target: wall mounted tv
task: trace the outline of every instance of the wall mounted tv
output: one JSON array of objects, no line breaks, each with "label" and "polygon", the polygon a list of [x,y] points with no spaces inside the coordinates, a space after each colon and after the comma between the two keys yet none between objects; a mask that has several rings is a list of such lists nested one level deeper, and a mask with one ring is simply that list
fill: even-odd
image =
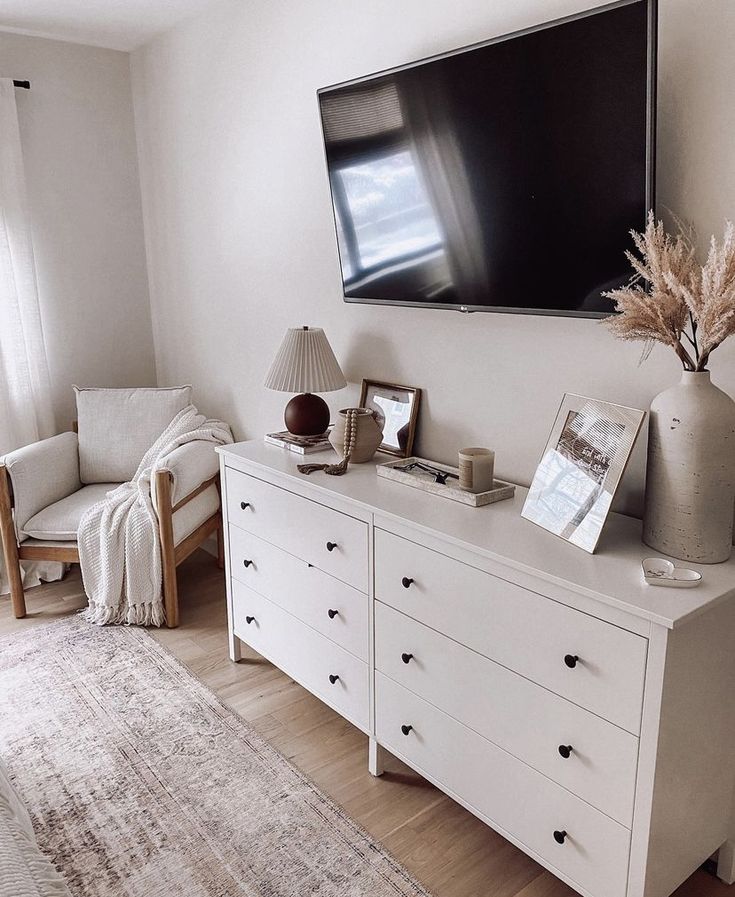
[{"label": "wall mounted tv", "polygon": [[656,0],[623,0],[570,17],[371,76],[318,91],[345,301],[490,311],[599,317],[612,312],[612,304],[600,295],[630,278],[624,250],[630,246],[629,229],[641,229],[654,198]]}]

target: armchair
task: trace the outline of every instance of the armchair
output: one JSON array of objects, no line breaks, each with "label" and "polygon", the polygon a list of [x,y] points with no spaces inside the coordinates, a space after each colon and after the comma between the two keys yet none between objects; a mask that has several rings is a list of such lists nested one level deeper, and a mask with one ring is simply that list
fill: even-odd
[{"label": "armchair", "polygon": [[[14,615],[19,618],[25,617],[26,609],[20,562],[43,560],[78,563],[77,529],[84,512],[120,482],[91,482],[89,443],[95,425],[86,428],[83,447],[76,432],[67,432],[13,451],[0,460],[0,532]],[[212,534],[217,533],[219,566],[223,566],[223,541],[218,459],[212,443],[194,441],[181,446],[169,454],[163,466],[154,469],[152,477],[152,501],[157,514],[163,573],[163,594],[167,626],[177,627],[179,619],[176,567]],[[114,462],[101,468],[128,474],[131,463],[133,473],[140,459],[122,457],[129,450],[121,439]],[[153,435],[145,438],[151,445],[165,425],[153,418],[147,422]],[[107,390],[111,393],[147,392],[143,390]],[[171,412],[169,407],[162,409],[163,419]],[[180,400],[186,405],[190,396],[188,392]],[[85,471],[84,448],[88,451]]]}]

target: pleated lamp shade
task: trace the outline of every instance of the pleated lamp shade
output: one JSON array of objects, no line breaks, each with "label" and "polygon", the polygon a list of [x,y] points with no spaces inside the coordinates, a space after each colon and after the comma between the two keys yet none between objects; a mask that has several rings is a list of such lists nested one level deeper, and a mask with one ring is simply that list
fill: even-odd
[{"label": "pleated lamp shade", "polygon": [[346,380],[322,328],[289,328],[286,334],[265,380],[265,386],[270,389],[294,393],[319,393],[337,390],[347,386]]}]

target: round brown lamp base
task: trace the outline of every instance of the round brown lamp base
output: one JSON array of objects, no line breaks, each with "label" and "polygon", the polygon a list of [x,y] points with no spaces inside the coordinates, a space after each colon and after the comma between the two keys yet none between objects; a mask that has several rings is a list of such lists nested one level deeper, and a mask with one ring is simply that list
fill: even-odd
[{"label": "round brown lamp base", "polygon": [[328,404],[318,395],[308,393],[295,396],[287,403],[284,414],[284,419],[287,430],[293,435],[302,436],[315,436],[323,434],[328,429],[330,416]]}]

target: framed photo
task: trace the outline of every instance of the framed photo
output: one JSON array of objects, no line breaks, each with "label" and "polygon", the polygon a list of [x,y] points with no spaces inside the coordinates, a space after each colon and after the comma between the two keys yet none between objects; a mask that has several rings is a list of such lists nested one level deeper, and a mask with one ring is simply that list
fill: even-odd
[{"label": "framed photo", "polygon": [[421,394],[421,390],[417,388],[363,379],[359,407],[371,409],[383,432],[383,441],[378,450],[403,458],[411,456],[412,452]]},{"label": "framed photo", "polygon": [[571,394],[565,394],[522,510],[522,516],[563,539],[591,553],[595,550],[605,521],[645,416],[643,411]]}]

